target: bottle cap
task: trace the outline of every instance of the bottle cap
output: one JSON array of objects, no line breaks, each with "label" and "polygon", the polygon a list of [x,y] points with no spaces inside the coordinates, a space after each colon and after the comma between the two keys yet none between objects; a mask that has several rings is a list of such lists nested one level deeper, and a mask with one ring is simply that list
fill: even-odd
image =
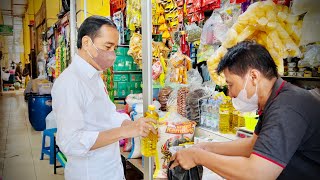
[{"label": "bottle cap", "polygon": [[155,110],[155,106],[153,105],[149,105],[148,108],[149,110],[154,111]]}]

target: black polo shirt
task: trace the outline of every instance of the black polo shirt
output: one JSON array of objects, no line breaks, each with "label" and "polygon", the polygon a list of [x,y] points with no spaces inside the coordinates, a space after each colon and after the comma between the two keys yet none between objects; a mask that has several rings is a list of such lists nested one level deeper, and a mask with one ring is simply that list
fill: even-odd
[{"label": "black polo shirt", "polygon": [[253,149],[253,154],[257,155],[270,161],[284,168],[278,179],[309,179],[320,179],[320,101],[313,96],[309,91],[302,89],[287,82],[285,82],[280,77],[276,82],[272,90],[272,94],[268,100],[264,110],[259,119],[255,132],[258,136],[257,140]]}]

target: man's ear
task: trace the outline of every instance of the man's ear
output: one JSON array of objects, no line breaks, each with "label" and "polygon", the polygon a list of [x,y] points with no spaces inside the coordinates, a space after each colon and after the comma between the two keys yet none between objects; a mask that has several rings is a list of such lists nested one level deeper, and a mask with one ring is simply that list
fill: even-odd
[{"label": "man's ear", "polygon": [[250,78],[253,82],[253,83],[255,86],[260,79],[261,77],[261,75],[260,71],[256,70],[257,69],[252,69],[250,73]]},{"label": "man's ear", "polygon": [[88,36],[83,36],[82,39],[82,49],[87,50],[88,50],[89,47],[91,42],[90,39],[90,37]]}]

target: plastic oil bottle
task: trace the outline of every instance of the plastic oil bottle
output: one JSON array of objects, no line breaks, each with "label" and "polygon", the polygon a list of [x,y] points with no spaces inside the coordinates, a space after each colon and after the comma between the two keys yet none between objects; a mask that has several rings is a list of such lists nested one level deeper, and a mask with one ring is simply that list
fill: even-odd
[{"label": "plastic oil bottle", "polygon": [[241,126],[238,126],[238,117],[239,111],[238,111],[234,109],[233,110],[232,120],[232,124],[231,128],[232,126],[231,132],[235,134],[236,132],[236,128]]},{"label": "plastic oil bottle", "polygon": [[244,113],[242,113],[238,112],[238,127],[245,127],[245,122]]},{"label": "plastic oil bottle", "polygon": [[219,112],[220,119],[219,122],[219,129],[220,133],[224,133],[224,134],[229,132],[230,126],[230,113],[228,101],[227,99],[224,99],[222,104],[220,105]]},{"label": "plastic oil bottle", "polygon": [[231,99],[229,102],[228,100],[229,114],[230,114],[229,119],[229,132],[233,132],[233,131],[235,128],[236,127],[233,123],[233,111],[235,110],[232,104]]},{"label": "plastic oil bottle", "polygon": [[[141,143],[141,152],[143,156],[148,157],[154,156],[156,153],[157,149],[158,135],[153,133],[154,132],[150,132],[148,136],[144,138],[142,138]],[[146,119],[147,118],[151,118],[156,120],[157,122],[157,124],[153,124],[154,127],[156,127],[158,126],[159,116],[157,112],[155,111],[155,107],[154,105],[150,105],[148,106],[148,110],[145,114]]]}]

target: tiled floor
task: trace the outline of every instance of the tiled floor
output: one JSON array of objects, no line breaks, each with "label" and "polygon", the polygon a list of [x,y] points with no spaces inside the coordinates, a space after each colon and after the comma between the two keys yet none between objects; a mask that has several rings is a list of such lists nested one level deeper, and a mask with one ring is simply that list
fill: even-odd
[{"label": "tiled floor", "polygon": [[57,175],[54,175],[53,170],[53,165],[49,165],[48,156],[45,156],[45,160],[39,160],[41,148],[41,139],[42,141],[41,132],[34,131],[29,122],[28,117],[27,104],[25,103],[22,91],[16,91],[14,92],[4,92],[2,96],[0,96],[0,179],[7,180],[60,180],[64,179],[63,174],[63,169],[59,168],[57,171]]}]

